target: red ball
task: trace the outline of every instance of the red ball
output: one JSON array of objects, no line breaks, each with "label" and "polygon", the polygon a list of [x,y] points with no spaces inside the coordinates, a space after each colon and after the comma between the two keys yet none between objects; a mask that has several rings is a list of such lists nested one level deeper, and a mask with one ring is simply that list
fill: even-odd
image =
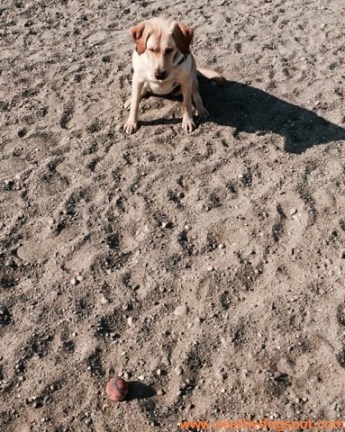
[{"label": "red ball", "polygon": [[121,401],[125,399],[127,395],[128,391],[128,384],[124,379],[120,378],[113,378],[108,381],[106,388],[106,392],[109,398],[114,401]]}]

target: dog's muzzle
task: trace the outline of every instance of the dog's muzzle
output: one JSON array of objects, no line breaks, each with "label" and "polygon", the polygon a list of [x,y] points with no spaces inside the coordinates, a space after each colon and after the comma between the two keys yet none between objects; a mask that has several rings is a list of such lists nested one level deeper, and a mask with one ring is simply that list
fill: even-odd
[{"label": "dog's muzzle", "polygon": [[163,80],[167,78],[168,74],[166,71],[158,70],[154,72],[154,75],[157,80]]}]

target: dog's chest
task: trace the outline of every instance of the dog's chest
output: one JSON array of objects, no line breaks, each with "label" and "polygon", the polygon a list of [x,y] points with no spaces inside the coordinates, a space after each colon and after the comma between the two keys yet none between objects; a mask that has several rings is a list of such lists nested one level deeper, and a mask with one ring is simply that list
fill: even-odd
[{"label": "dog's chest", "polygon": [[176,81],[172,80],[170,81],[165,81],[159,82],[161,81],[153,82],[154,81],[147,82],[147,84],[151,92],[158,95],[166,95],[173,92],[178,86],[180,84]]}]

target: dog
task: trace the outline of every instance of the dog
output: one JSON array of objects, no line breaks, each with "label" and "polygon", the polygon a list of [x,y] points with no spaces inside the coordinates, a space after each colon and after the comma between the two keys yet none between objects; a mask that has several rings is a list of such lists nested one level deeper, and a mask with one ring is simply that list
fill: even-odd
[{"label": "dog", "polygon": [[131,33],[136,45],[132,58],[133,64],[133,71],[132,93],[130,101],[130,110],[129,117],[124,126],[125,133],[131,134],[137,131],[138,125],[139,104],[142,97],[149,93],[157,95],[165,95],[182,93],[183,101],[183,108],[182,127],[185,132],[192,132],[196,127],[193,117],[193,103],[196,110],[196,114],[202,118],[206,118],[209,114],[203,104],[198,88],[197,74],[216,81],[219,86],[224,85],[225,79],[215,71],[204,69],[197,69],[194,57],[189,50],[193,37],[193,30],[185,24],[161,18],[154,18],[140,23],[131,29]]}]

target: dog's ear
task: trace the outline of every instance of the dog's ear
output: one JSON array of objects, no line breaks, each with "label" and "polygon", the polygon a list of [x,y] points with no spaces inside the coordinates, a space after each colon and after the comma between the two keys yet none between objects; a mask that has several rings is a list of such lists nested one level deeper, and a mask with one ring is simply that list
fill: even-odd
[{"label": "dog's ear", "polygon": [[176,22],[172,23],[172,28],[171,32],[172,34],[178,49],[184,54],[186,55],[190,53],[190,45],[192,41],[193,37],[193,29],[189,27],[184,24]]},{"label": "dog's ear", "polygon": [[133,38],[136,43],[136,47],[137,51],[139,54],[143,54],[145,52],[146,48],[146,36],[145,27],[147,30],[147,22],[143,21],[131,29],[131,33]]}]

